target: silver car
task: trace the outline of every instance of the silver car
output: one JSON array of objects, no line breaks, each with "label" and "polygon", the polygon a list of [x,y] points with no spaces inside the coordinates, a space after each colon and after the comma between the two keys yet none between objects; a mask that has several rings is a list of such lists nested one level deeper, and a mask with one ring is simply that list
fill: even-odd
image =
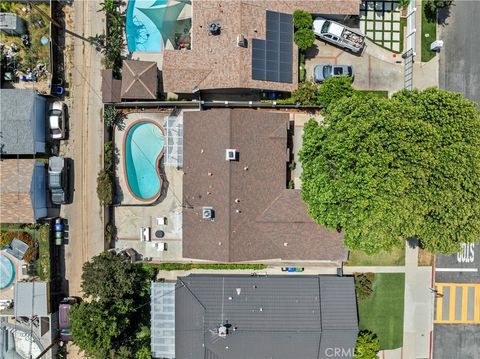
[{"label": "silver car", "polygon": [[315,66],[313,70],[313,77],[315,82],[321,82],[333,77],[348,76],[353,78],[354,74],[352,66],[346,65],[335,65],[321,64]]},{"label": "silver car", "polygon": [[64,105],[61,101],[56,101],[51,104],[48,114],[51,138],[57,140],[65,138],[65,112]]}]

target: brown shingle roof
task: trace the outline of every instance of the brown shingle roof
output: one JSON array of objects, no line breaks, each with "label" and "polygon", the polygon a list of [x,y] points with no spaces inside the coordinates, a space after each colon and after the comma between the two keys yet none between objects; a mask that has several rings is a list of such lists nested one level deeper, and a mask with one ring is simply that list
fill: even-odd
[{"label": "brown shingle roof", "polygon": [[[332,232],[313,222],[307,214],[307,207],[301,200],[299,190],[286,190],[287,138],[288,114],[247,110],[218,109],[199,112],[184,113],[183,246],[183,257],[229,262],[266,259],[327,260],[345,260],[347,252],[343,244],[341,233]],[[202,207],[213,207],[215,215],[213,221],[202,219]],[[226,161],[226,149],[235,149],[238,155],[237,161]]]},{"label": "brown shingle roof", "polygon": [[110,69],[103,69],[102,72],[102,88],[101,86],[102,94],[102,103],[116,103],[121,101],[121,97],[120,97],[122,82],[121,80],[118,80],[113,77],[113,71]]},{"label": "brown shingle roof", "polygon": [[[290,14],[296,9],[304,9],[312,13],[321,14],[346,14],[354,15],[359,13],[359,0],[237,0],[222,1],[216,0],[192,0],[192,50],[165,50],[163,57],[163,85],[165,92],[191,93],[193,89],[251,88],[293,92],[297,88],[298,68],[298,52],[295,44],[293,49],[292,70],[292,83],[286,83],[252,80],[252,39],[265,39],[266,9]],[[222,26],[221,35],[215,36],[209,36],[207,29],[208,23],[213,21],[218,22]],[[241,33],[247,41],[249,45],[245,48],[236,46],[237,38]]]},{"label": "brown shingle roof", "polygon": [[157,94],[158,81],[157,74],[157,63],[154,62],[131,60],[123,60],[122,74],[121,97],[123,99],[134,99],[138,100],[157,99]]},{"label": "brown shingle roof", "polygon": [[33,159],[7,159],[0,161],[0,223],[35,223],[35,218],[30,195],[30,189],[35,162]]}]

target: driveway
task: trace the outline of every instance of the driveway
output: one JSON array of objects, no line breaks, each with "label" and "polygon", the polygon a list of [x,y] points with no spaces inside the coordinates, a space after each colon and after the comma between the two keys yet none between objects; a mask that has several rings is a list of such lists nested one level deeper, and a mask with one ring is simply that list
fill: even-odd
[{"label": "driveway", "polygon": [[480,17],[480,1],[457,1],[450,9],[450,16],[446,18],[446,24],[442,29],[442,34],[441,38],[444,42],[444,46],[440,54],[440,76],[439,80],[441,88],[462,93],[468,98],[475,101],[480,105],[480,63],[479,59],[480,47],[480,42],[478,39],[478,29],[474,30],[475,25]]},{"label": "driveway", "polygon": [[367,46],[363,56],[357,56],[334,46],[326,43],[317,39],[312,48],[307,51],[306,62],[307,79],[312,79],[313,75],[313,67],[318,64],[333,64],[350,65],[354,68],[355,75],[353,87],[359,90],[387,90],[390,94],[398,91],[402,89],[404,85],[403,70],[403,59],[398,55],[388,51],[376,45],[367,38]]}]

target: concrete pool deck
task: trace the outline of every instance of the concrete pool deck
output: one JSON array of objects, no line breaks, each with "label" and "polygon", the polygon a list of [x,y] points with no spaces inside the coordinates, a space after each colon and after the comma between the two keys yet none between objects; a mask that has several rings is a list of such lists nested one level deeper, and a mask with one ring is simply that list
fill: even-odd
[{"label": "concrete pool deck", "polygon": [[[128,113],[122,127],[115,129],[114,135],[115,147],[118,159],[116,163],[116,206],[114,206],[114,220],[116,228],[115,249],[133,248],[144,257],[150,257],[156,261],[170,261],[182,259],[182,221],[183,171],[181,161],[176,164],[171,161],[180,155],[176,152],[181,152],[182,135],[183,111],[176,113],[169,111],[141,111]],[[123,167],[123,139],[130,124],[141,119],[148,119],[155,122],[165,129],[165,155],[160,161],[160,165],[163,182],[162,194],[159,199],[149,206],[137,200],[129,193]],[[150,227],[151,242],[140,242],[140,231],[142,227]],[[167,135],[174,144],[167,160]],[[159,242],[167,243],[167,251],[161,251],[154,245]],[[164,237],[156,238],[155,233],[163,230]],[[165,218],[165,224],[157,224],[157,218]],[[179,135],[175,138],[172,134]],[[171,127],[173,123],[176,127]]]},{"label": "concrete pool deck", "polygon": [[16,282],[24,280],[28,278],[28,275],[24,275],[22,272],[22,266],[25,262],[23,260],[19,260],[12,256],[7,253],[6,250],[0,250],[0,254],[6,257],[11,260],[14,266],[15,273],[12,282],[5,288],[0,290],[0,301],[4,301],[13,300],[14,296],[14,285]]}]

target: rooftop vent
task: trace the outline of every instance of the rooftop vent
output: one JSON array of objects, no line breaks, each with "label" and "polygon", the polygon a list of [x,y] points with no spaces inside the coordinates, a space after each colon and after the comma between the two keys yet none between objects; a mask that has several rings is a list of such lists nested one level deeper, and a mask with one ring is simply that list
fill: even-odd
[{"label": "rooftop vent", "polygon": [[242,34],[238,34],[240,35],[237,35],[237,45],[238,47],[242,47],[245,48],[246,46],[246,42],[245,38]]},{"label": "rooftop vent", "polygon": [[228,330],[226,326],[225,325],[221,325],[218,329],[218,335],[221,337],[226,337],[228,333]]},{"label": "rooftop vent", "polygon": [[203,219],[212,220],[213,220],[214,216],[214,211],[212,207],[203,207],[202,210],[202,215]]},{"label": "rooftop vent", "polygon": [[237,151],[234,149],[226,149],[226,160],[229,161],[235,161],[237,158]]},{"label": "rooftop vent", "polygon": [[208,28],[209,34],[214,35],[220,35],[221,27],[222,26],[218,23],[214,22],[208,24]]}]

